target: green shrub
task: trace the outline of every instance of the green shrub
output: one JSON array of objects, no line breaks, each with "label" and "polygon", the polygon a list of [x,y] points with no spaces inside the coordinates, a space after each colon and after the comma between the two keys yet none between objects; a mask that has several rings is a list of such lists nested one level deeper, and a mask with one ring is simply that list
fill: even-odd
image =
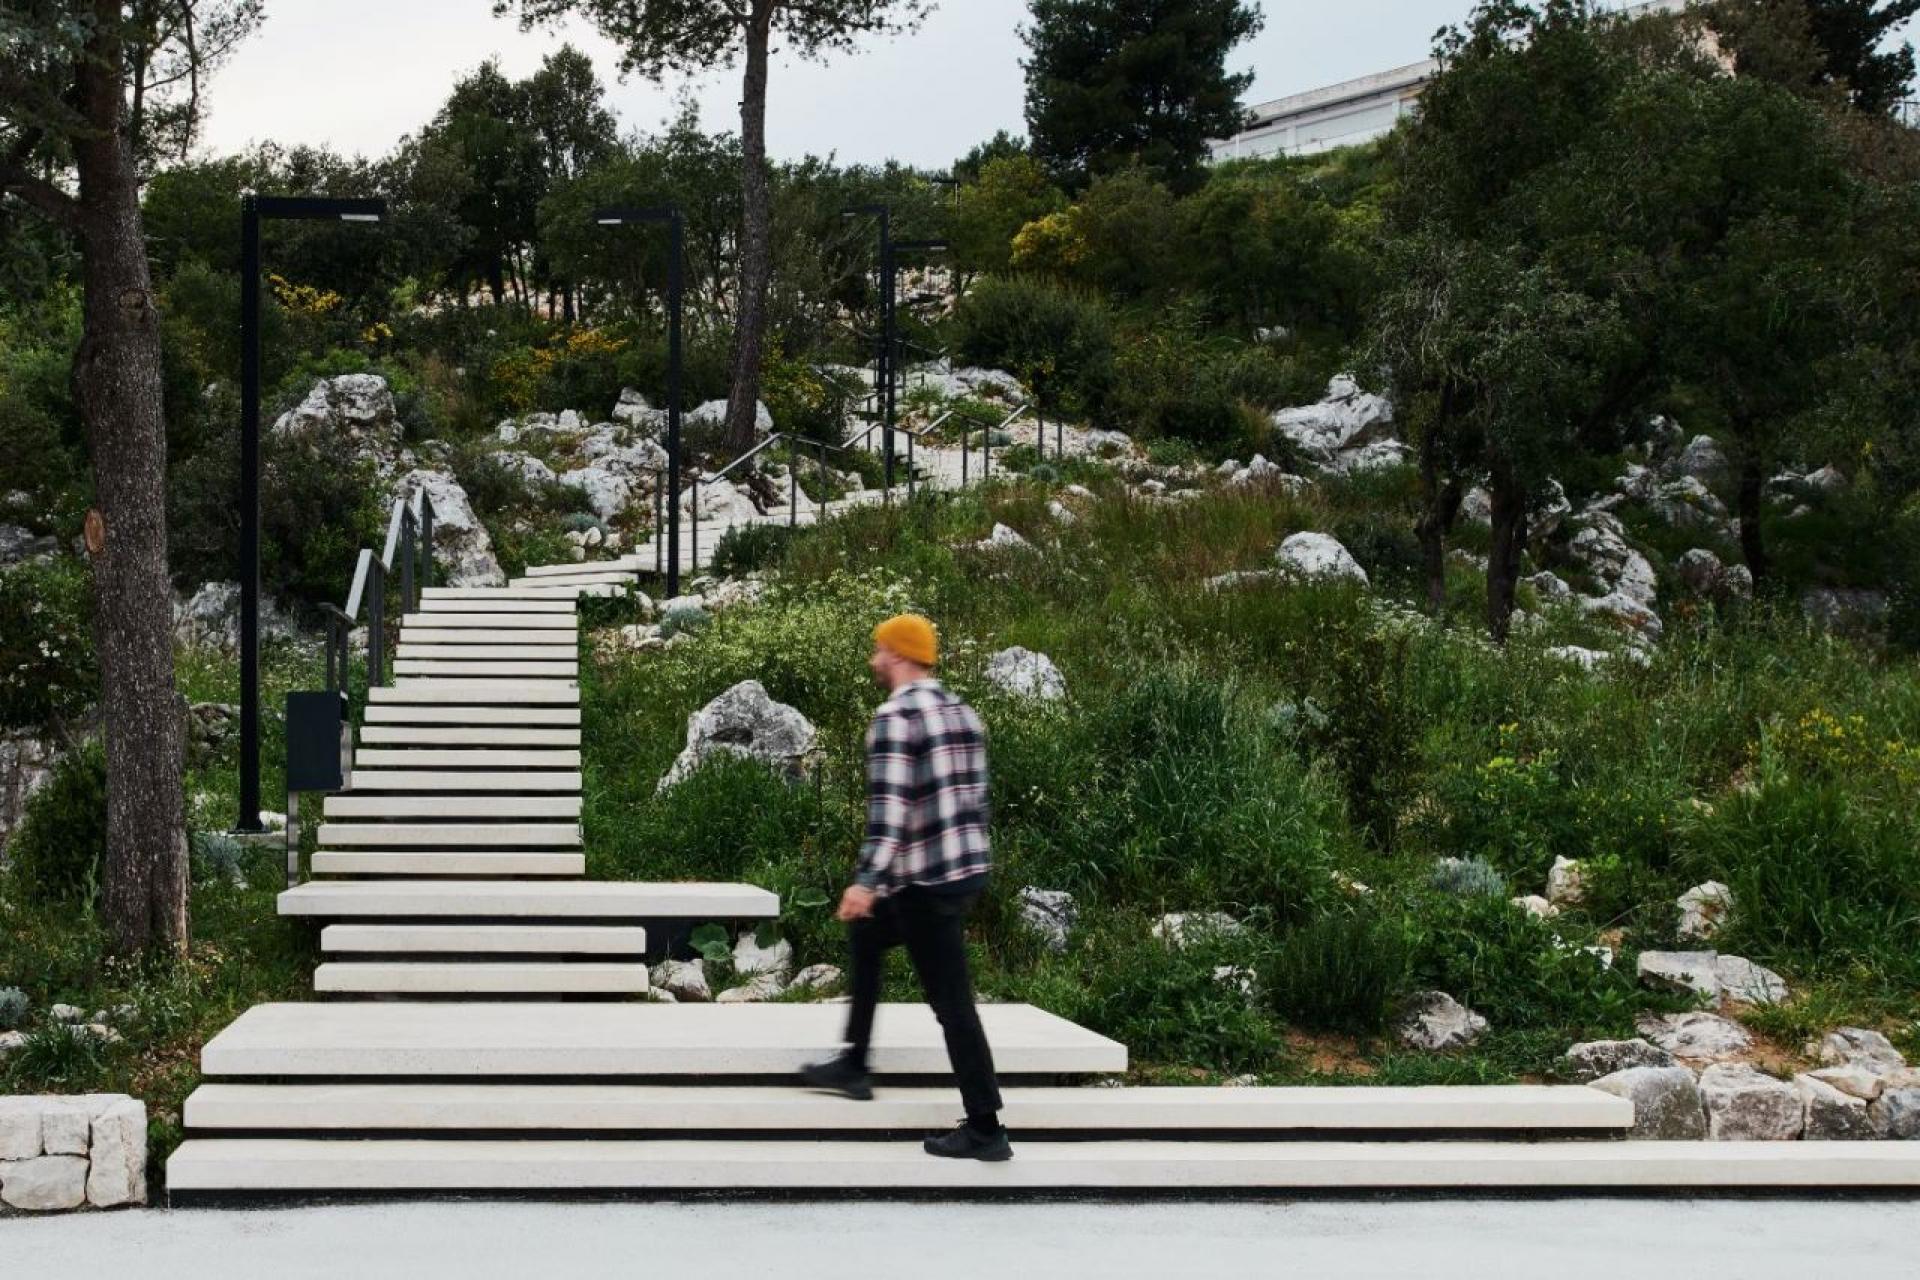
[{"label": "green shrub", "polygon": [[778,565],[795,531],[785,525],[768,522],[732,526],[724,533],[715,548],[710,568],[712,573],[721,577],[740,576]]},{"label": "green shrub", "polygon": [[24,1024],[29,1010],[29,1001],[25,993],[17,987],[0,988],[0,1031],[14,1030]]},{"label": "green shrub", "polygon": [[955,349],[962,362],[1009,370],[1035,391],[1044,407],[1080,413],[1094,412],[1107,392],[1114,354],[1112,325],[1104,305],[1095,298],[1027,277],[990,277],[977,283],[961,302],[955,313]]},{"label": "green shrub", "polygon": [[107,781],[104,751],[96,744],[88,744],[60,759],[48,781],[29,798],[20,824],[8,844],[9,873],[15,891],[26,901],[92,907],[102,883],[107,837]]},{"label": "green shrub", "polygon": [[1266,990],[1275,1010],[1287,1021],[1312,1029],[1364,1033],[1381,1029],[1395,1002],[1404,993],[1411,966],[1411,939],[1404,921],[1362,910],[1334,910],[1289,931],[1271,957],[1265,977]]},{"label": "green shrub", "polygon": [[262,487],[263,577],[267,590],[309,602],[342,600],[350,586],[359,550],[382,545],[389,504],[380,486],[375,464],[344,435],[269,436],[263,442],[264,473]]},{"label": "green shrub", "polygon": [[98,697],[99,672],[93,644],[91,568],[79,560],[60,557],[45,563],[23,563],[0,571],[0,727],[32,727],[81,715]]},{"label": "green shrub", "polygon": [[0,1079],[33,1081],[37,1089],[76,1093],[95,1091],[105,1082],[108,1073],[107,1048],[104,1042],[85,1028],[49,1021],[27,1035],[24,1044],[0,1060]]},{"label": "green shrub", "polygon": [[1430,874],[1429,882],[1433,888],[1443,893],[1460,897],[1506,897],[1508,893],[1507,883],[1498,870],[1481,858],[1446,858],[1436,863]]}]

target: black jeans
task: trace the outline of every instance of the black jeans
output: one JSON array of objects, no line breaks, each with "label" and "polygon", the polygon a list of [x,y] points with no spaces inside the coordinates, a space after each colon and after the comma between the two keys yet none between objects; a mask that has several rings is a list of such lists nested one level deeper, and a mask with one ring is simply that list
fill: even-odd
[{"label": "black jeans", "polygon": [[941,893],[911,886],[878,902],[873,915],[850,925],[851,955],[850,1010],[846,1035],[849,1059],[865,1069],[886,954],[895,946],[905,946],[927,1000],[943,1029],[948,1054],[969,1120],[992,1121],[1001,1105],[991,1052],[974,1004],[965,943],[965,920],[979,892]]}]

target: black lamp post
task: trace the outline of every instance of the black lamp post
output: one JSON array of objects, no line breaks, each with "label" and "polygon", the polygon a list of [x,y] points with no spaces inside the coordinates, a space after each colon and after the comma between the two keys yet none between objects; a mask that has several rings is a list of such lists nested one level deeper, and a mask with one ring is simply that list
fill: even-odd
[{"label": "black lamp post", "polygon": [[679,503],[681,467],[681,407],[684,220],[677,204],[648,209],[610,208],[599,210],[593,216],[598,225],[611,227],[640,223],[666,223],[670,229],[670,244],[667,277],[668,339],[669,348],[667,426],[668,441],[666,594],[669,599],[679,594],[680,570],[680,516]]},{"label": "black lamp post", "polygon": [[337,221],[355,223],[379,223],[386,215],[385,200],[261,196],[249,193],[242,196],[242,267],[241,322],[242,368],[240,619],[240,793],[237,832],[254,834],[266,830],[260,818],[259,602],[260,576],[260,225],[263,219]]},{"label": "black lamp post", "polygon": [[842,210],[842,216],[848,218],[871,216],[878,220],[880,244],[881,331],[877,349],[876,380],[883,420],[884,500],[890,504],[894,485],[894,427],[895,415],[894,368],[896,339],[894,295],[895,291],[895,246],[891,237],[889,205],[882,203],[871,203]]}]

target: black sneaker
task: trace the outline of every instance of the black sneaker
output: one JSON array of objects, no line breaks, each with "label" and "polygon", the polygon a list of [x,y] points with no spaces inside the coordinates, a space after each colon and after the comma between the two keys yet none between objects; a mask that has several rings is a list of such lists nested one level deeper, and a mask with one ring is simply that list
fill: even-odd
[{"label": "black sneaker", "polygon": [[802,1081],[811,1088],[836,1093],[853,1100],[866,1101],[873,1098],[871,1078],[865,1070],[854,1065],[844,1054],[825,1061],[804,1066],[801,1072]]},{"label": "black sneaker", "polygon": [[1013,1154],[1006,1129],[1002,1128],[991,1134],[985,1134],[963,1121],[957,1128],[948,1133],[928,1136],[922,1144],[927,1154],[943,1158],[970,1159],[986,1162],[1003,1162],[1011,1159]]}]

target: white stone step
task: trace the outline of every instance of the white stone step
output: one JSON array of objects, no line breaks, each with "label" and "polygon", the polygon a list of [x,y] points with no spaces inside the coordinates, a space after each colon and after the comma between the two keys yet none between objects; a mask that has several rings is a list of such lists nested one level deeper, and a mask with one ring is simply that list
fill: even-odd
[{"label": "white stone step", "polygon": [[368,702],[374,706],[407,705],[578,705],[578,688],[538,681],[499,679],[470,679],[445,682],[406,682],[368,689]]},{"label": "white stone step", "polygon": [[465,769],[519,771],[580,770],[581,754],[578,750],[506,749],[445,749],[423,748],[401,749],[371,748],[362,746],[355,753],[355,785],[364,773],[390,769],[403,771]]},{"label": "white stone step", "polygon": [[874,1192],[1063,1190],[1093,1192],[1440,1190],[1464,1191],[1909,1190],[1920,1186],[1920,1148],[1910,1143],[1553,1142],[1537,1143],[1102,1142],[1020,1143],[1013,1160],[997,1164],[928,1158],[915,1141],[720,1141],[211,1138],[185,1141],[168,1161],[167,1180],[172,1192],[223,1191],[556,1191],[642,1189],[653,1192],[856,1190]]},{"label": "white stone step", "polygon": [[533,566],[526,567],[524,577],[529,578],[556,577],[571,577],[584,573],[622,571],[630,573],[643,568],[651,568],[652,562],[650,558],[644,559],[635,553],[614,559]]},{"label": "white stone step", "polygon": [[[580,712],[578,706],[454,706],[407,704],[370,705],[365,712],[365,725],[418,724],[437,724],[457,726],[493,725],[514,727],[559,726],[577,727],[580,723]],[[513,739],[498,739],[504,745]]]},{"label": "white stone step", "polygon": [[563,728],[515,727],[504,725],[481,727],[463,727],[456,725],[401,725],[372,723],[361,726],[357,735],[360,743],[385,747],[424,747],[439,748],[467,747],[508,749],[515,748],[563,748],[577,751],[582,737],[578,727]]},{"label": "white stone step", "polygon": [[460,819],[577,819],[581,809],[580,795],[446,795],[338,794],[325,797],[322,815],[327,818],[402,819],[431,818]]},{"label": "white stone step", "polygon": [[653,919],[739,920],[776,918],[780,912],[778,896],[757,886],[719,883],[563,882],[332,881],[301,884],[278,895],[280,915],[341,919],[389,917],[415,918],[648,920]]},{"label": "white stone step", "polygon": [[[211,1076],[359,1077],[692,1076],[736,1075],[785,1077],[840,1046],[847,1009],[831,1004],[522,1005],[507,1003],[416,1004],[378,1003],[266,1004],[250,1008],[205,1046],[202,1073]],[[1115,1072],[1126,1068],[1125,1046],[1029,1005],[990,1003],[979,1008],[998,1071],[1003,1075]],[[944,1075],[950,1070],[941,1029],[926,1005],[886,1004],[877,1011],[871,1064],[878,1073]]]},{"label": "white stone step", "polygon": [[644,994],[648,988],[648,971],[645,963],[511,962],[326,962],[315,968],[314,986],[317,993],[501,995],[505,994]]},{"label": "white stone step", "polygon": [[528,584],[512,588],[530,598],[571,599],[578,597],[611,597],[623,595],[637,583],[637,575],[614,582],[586,582],[570,585],[564,579],[545,584]]},{"label": "white stone step", "polygon": [[487,615],[492,619],[503,617],[518,617],[527,625],[537,625],[526,620],[538,615],[562,615],[570,619],[576,614],[576,604],[570,599],[536,591],[522,591],[509,598],[440,598],[423,600],[420,612],[410,616],[421,618],[433,625],[447,625],[442,617],[466,614]]},{"label": "white stone step", "polygon": [[312,855],[311,870],[315,875],[374,875],[404,877],[433,876],[496,877],[543,876],[580,878],[586,874],[584,853],[495,852],[477,853],[453,852],[386,852],[319,850]]},{"label": "white stone step", "polygon": [[544,609],[536,612],[510,613],[463,612],[442,610],[429,615],[420,613],[406,615],[401,624],[403,638],[416,632],[465,631],[510,634],[556,631],[578,635],[578,622],[575,616]]},{"label": "white stone step", "polygon": [[530,647],[557,649],[578,653],[578,631],[573,629],[553,630],[458,629],[420,626],[402,628],[398,650],[417,653],[425,646],[442,647],[457,651],[498,648],[515,649]]},{"label": "white stone step", "polygon": [[574,573],[519,577],[510,580],[509,586],[516,589],[551,589],[569,586],[610,584],[627,585],[638,581],[634,571],[617,569],[582,569]]},{"label": "white stone step", "polygon": [[[807,1133],[934,1130],[953,1123],[955,1099],[950,1088],[889,1088],[883,1082],[874,1099],[865,1103],[784,1086],[437,1084],[203,1085],[186,1101],[185,1122],[189,1129],[328,1131],[496,1130]],[[1351,1132],[1621,1132],[1633,1124],[1633,1103],[1583,1086],[1469,1086],[1465,1087],[1349,1088],[1008,1088],[1002,1120],[1021,1132],[1134,1134],[1160,1132],[1201,1134]]]},{"label": "white stone step", "polygon": [[416,642],[403,639],[398,646],[395,659],[402,661],[434,661],[578,662],[578,649],[576,644],[517,644],[495,641],[470,645]]},{"label": "white stone step", "polygon": [[574,681],[578,675],[578,657],[547,661],[526,661],[499,659],[457,660],[424,659],[396,657],[393,670],[397,677],[440,677],[458,679],[477,677],[531,677]]},{"label": "white stone step", "polygon": [[487,954],[641,955],[646,949],[646,931],[638,926],[457,924],[333,924],[321,929],[322,952],[341,954]]},{"label": "white stone step", "polygon": [[[505,603],[523,603],[530,599],[538,600],[544,598],[520,588],[500,587],[426,587],[422,593],[422,608],[430,611],[436,603],[452,602],[493,601]],[[566,610],[571,611],[571,606],[565,606]]]},{"label": "white stone step", "polygon": [[357,758],[350,785],[353,792],[484,792],[497,795],[521,792],[580,792],[582,780],[580,772],[552,771],[481,772],[441,771],[405,769],[385,770],[360,767]]},{"label": "white stone step", "polygon": [[532,847],[578,848],[582,840],[579,825],[573,822],[555,823],[351,823],[325,822],[319,826],[319,840],[322,847],[390,848],[441,848],[458,850],[473,847],[521,848]]}]

